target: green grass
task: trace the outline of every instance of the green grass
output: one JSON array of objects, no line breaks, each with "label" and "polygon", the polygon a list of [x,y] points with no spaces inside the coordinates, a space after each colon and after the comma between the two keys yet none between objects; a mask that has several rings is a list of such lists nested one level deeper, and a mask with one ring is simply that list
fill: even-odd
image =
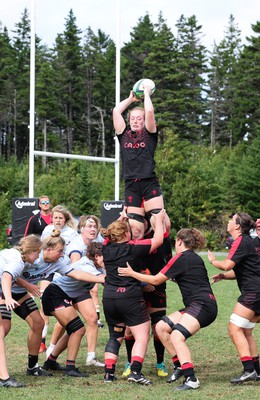
[{"label": "green grass", "polygon": [[[117,383],[103,384],[103,368],[84,367],[86,355],[86,342],[83,338],[77,361],[77,365],[81,370],[90,372],[90,378],[73,378],[65,377],[60,373],[55,373],[54,377],[48,378],[28,377],[25,373],[27,365],[27,338],[28,328],[26,323],[22,321],[14,314],[12,328],[6,340],[9,372],[19,380],[25,382],[27,387],[19,389],[0,389],[0,400],[9,399],[38,400],[42,399],[51,400],[79,399],[130,400],[140,399],[166,400],[175,398],[182,399],[197,399],[201,400],[216,399],[257,399],[259,395],[259,389],[260,383],[255,382],[237,386],[233,386],[229,383],[229,379],[242,371],[242,367],[235,348],[228,336],[227,327],[230,315],[239,293],[235,281],[224,281],[213,285],[213,289],[219,305],[219,314],[217,320],[210,326],[200,331],[188,341],[192,354],[197,376],[201,382],[201,386],[198,390],[185,392],[174,392],[175,384],[167,384],[163,378],[157,378],[154,367],[155,361],[155,354],[151,339],[143,368],[144,375],[153,380],[153,385],[146,387],[127,383],[121,376],[126,360],[126,353],[124,343],[121,348],[116,373],[118,377]],[[181,296],[177,285],[168,281],[167,286],[169,313],[182,307]],[[99,329],[99,335],[97,353],[99,359],[103,360],[103,352],[108,337],[107,328]],[[208,272],[210,277],[218,271],[207,263]],[[166,353],[165,364],[170,372],[172,368],[169,357]],[[66,354],[62,354],[59,358],[60,363],[65,363]],[[39,362],[41,366],[45,360],[45,356],[41,353]],[[259,344],[258,326],[256,327],[255,333]],[[51,318],[51,327],[55,323],[54,318]]]}]

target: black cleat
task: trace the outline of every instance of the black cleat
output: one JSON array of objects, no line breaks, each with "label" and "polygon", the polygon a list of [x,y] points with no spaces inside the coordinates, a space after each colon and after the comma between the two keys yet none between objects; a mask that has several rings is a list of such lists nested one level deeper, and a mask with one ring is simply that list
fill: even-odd
[{"label": "black cleat", "polygon": [[152,381],[151,381],[144,377],[145,376],[141,373],[135,372],[137,371],[132,371],[128,378],[128,382],[141,384],[144,385],[148,385],[152,384]]},{"label": "black cleat", "polygon": [[71,369],[69,370],[65,369],[64,373],[66,376],[82,378],[84,377],[88,377],[89,375],[83,372],[82,372],[77,368],[73,369]]},{"label": "black cleat", "polygon": [[235,384],[240,384],[244,382],[251,381],[255,381],[257,378],[257,374],[255,370],[253,372],[243,371],[239,376],[235,377],[230,380],[230,383]]},{"label": "black cleat", "polygon": [[114,374],[109,374],[111,373],[106,372],[104,376],[104,383],[109,383],[117,381],[117,379]]},{"label": "black cleat", "polygon": [[195,380],[197,381],[193,381],[188,377],[184,382],[182,385],[176,387],[175,390],[177,391],[181,391],[194,389],[198,389],[200,387],[200,383],[198,379]]},{"label": "black cleat", "polygon": [[16,388],[25,387],[25,384],[17,382],[14,378],[9,377],[9,378],[5,380],[1,379],[0,380],[0,387],[5,387],[7,388],[12,387]]},{"label": "black cleat", "polygon": [[53,374],[49,372],[48,372],[42,368],[38,366],[39,367],[35,367],[31,369],[27,368],[27,370],[26,374],[32,376],[53,376]]},{"label": "black cleat", "polygon": [[49,360],[46,360],[42,367],[43,369],[49,371],[47,370],[56,371],[64,371],[65,369],[65,367],[61,366],[57,361],[51,360],[47,359]]},{"label": "black cleat", "polygon": [[172,374],[170,376],[166,381],[167,383],[171,383],[176,381],[183,376],[183,372],[181,368],[182,367],[178,367],[174,369]]}]

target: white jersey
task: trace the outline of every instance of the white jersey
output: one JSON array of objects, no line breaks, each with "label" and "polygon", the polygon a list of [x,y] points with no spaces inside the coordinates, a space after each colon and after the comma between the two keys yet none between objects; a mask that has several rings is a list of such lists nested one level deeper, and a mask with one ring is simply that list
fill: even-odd
[{"label": "white jersey", "polygon": [[[83,294],[92,289],[95,283],[89,283],[82,281],[77,280],[73,278],[66,276],[59,276],[55,277],[52,283],[58,285],[70,298],[75,298]],[[72,265],[74,269],[90,273],[97,276],[103,273],[101,268],[96,268],[93,262],[86,257],[84,255],[81,259],[74,263]]]},{"label": "white jersey", "polygon": [[[74,229],[66,225],[65,225],[60,232],[60,236],[65,240],[65,246],[66,246],[75,238],[79,236],[78,232]],[[53,224],[50,224],[45,227],[42,233],[41,238],[42,240],[47,237],[51,235],[54,229],[56,229]]]},{"label": "white jersey", "polygon": [[[66,225],[65,225],[60,232],[60,236],[65,240],[64,254],[62,258],[65,262],[66,264],[70,264],[70,259],[67,255],[66,248],[70,243],[72,241],[75,239],[79,239],[77,238],[80,237],[79,233],[74,229]],[[51,235],[54,229],[56,229],[52,223],[51,225],[47,225],[44,229],[41,236],[41,240]]]},{"label": "white jersey", "polygon": [[[78,237],[76,237],[66,246],[65,251],[65,256],[70,257],[72,253],[76,253],[80,254],[80,257],[82,257],[86,255],[87,248],[87,244],[85,244],[83,240],[82,235],[79,234]],[[92,241],[95,242],[103,243],[104,239],[100,233],[98,233],[97,237]]]},{"label": "white jersey", "polygon": [[[10,249],[5,249],[1,251],[0,252],[0,284],[2,275],[4,272],[8,272],[12,277],[12,282],[13,282],[19,277],[22,272],[24,268],[25,264],[22,259],[21,254],[17,249],[14,248]],[[2,294],[2,292],[1,283],[0,285],[0,290]]]},{"label": "white jersey", "polygon": [[[71,265],[67,265],[61,258],[56,263],[45,262],[43,256],[43,252],[41,252],[39,257],[33,264],[25,263],[24,267],[20,275],[21,278],[32,284],[36,284],[40,281],[46,279],[50,275],[56,272],[60,273],[61,275],[65,275],[75,269]],[[21,293],[25,291],[25,289],[15,284],[12,288],[12,292],[17,293]]]}]

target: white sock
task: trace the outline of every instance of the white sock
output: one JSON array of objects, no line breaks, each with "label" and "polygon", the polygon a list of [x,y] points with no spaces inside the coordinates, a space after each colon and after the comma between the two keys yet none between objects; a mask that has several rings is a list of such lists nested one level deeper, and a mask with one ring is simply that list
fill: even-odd
[{"label": "white sock", "polygon": [[50,344],[47,349],[46,352],[46,357],[48,360],[48,358],[54,349],[55,348],[55,344],[50,343]]},{"label": "white sock", "polygon": [[50,326],[45,324],[43,329],[42,332],[42,338],[46,338],[48,331],[48,327]]},{"label": "white sock", "polygon": [[87,357],[87,361],[89,361],[96,358],[95,352],[88,352]]}]

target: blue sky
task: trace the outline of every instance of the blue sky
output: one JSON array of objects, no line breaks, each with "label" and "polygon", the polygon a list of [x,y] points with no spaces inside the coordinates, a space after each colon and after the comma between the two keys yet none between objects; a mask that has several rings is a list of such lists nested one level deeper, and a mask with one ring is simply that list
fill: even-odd
[{"label": "blue sky", "polygon": [[[116,41],[118,37],[117,27],[120,26],[120,34],[119,38],[120,44],[130,39],[129,33],[138,22],[139,18],[144,16],[148,12],[153,23],[157,22],[159,12],[162,11],[164,18],[174,34],[176,33],[175,25],[182,13],[186,18],[196,14],[198,23],[202,25],[203,43],[211,50],[215,39],[217,43],[224,37],[224,33],[227,26],[230,14],[234,15],[236,23],[241,31],[244,43],[246,37],[252,34],[251,25],[256,23],[259,10],[259,0],[219,0],[215,1],[205,0],[102,0],[34,0],[36,20],[36,32],[43,42],[50,46],[54,43],[56,35],[63,32],[65,19],[72,7],[79,28],[83,30],[90,26],[95,33],[99,28]],[[0,21],[8,28],[9,34],[15,27],[15,23],[20,21],[24,8],[30,11],[33,0],[0,0]]]}]

